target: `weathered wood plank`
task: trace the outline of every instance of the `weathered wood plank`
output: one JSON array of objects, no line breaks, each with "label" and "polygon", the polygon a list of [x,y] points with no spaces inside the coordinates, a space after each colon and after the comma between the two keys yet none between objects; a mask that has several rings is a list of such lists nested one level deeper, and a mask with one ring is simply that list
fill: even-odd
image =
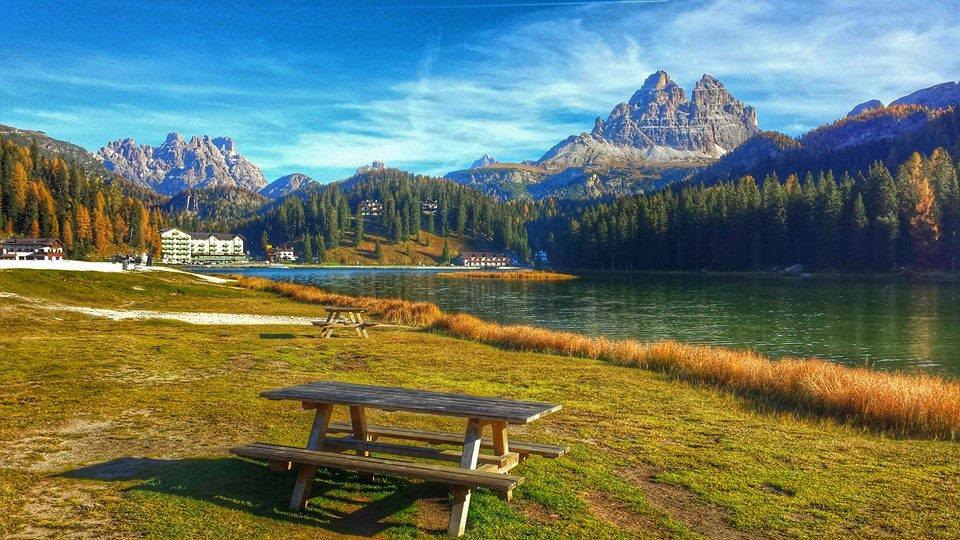
[{"label": "weathered wood plank", "polygon": [[368,309],[359,307],[351,306],[321,306],[321,309],[328,312],[340,312],[363,313]]},{"label": "weathered wood plank", "polygon": [[365,406],[386,410],[416,412],[495,421],[502,421],[514,424],[524,424],[561,409],[560,405],[547,403],[523,401],[401,388],[386,387],[326,381],[320,381],[263,392],[260,396],[276,400],[290,400]]},{"label": "weathered wood plank", "polygon": [[[462,458],[462,453],[454,450],[445,450],[434,448],[390,443],[362,441],[349,437],[344,438],[330,437],[324,438],[323,448],[331,450],[350,450],[367,455],[371,452],[376,453],[459,463]],[[498,468],[503,467],[518,459],[518,454],[497,455],[481,454],[477,457],[479,463],[494,465]]]},{"label": "weathered wood plank", "polygon": [[358,456],[261,443],[232,448],[229,453],[240,456],[265,461],[280,461],[285,460],[302,466],[335,468],[363,473],[385,475],[416,479],[466,487],[482,487],[497,491],[514,488],[522,482],[522,477],[484,471],[470,470],[447,466]]},{"label": "weathered wood plank", "polygon": [[[370,424],[367,428],[368,435],[391,439],[414,440],[431,444],[462,444],[462,436],[454,433],[436,431],[389,427]],[[549,458],[557,458],[568,452],[565,446],[509,440],[508,451],[522,455],[536,455]],[[332,433],[351,433],[351,424],[335,422],[331,424],[328,431]],[[490,438],[483,438],[480,445],[484,448],[494,448],[494,441]]]}]

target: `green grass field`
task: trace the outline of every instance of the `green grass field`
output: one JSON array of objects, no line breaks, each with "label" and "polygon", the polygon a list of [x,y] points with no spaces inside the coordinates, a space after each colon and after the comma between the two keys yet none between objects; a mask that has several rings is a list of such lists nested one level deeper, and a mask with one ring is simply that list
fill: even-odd
[{"label": "green grass field", "polygon": [[[229,446],[256,441],[303,445],[312,416],[294,404],[259,399],[259,391],[311,380],[328,379],[557,402],[565,409],[516,432],[514,438],[567,444],[572,452],[557,460],[530,458],[513,471],[526,478],[509,505],[482,489],[473,499],[467,531],[475,538],[640,537],[744,538],[761,537],[960,537],[960,444],[940,441],[895,439],[825,420],[812,420],[770,410],[722,391],[673,380],[664,375],[591,360],[509,351],[428,332],[380,329],[370,341],[344,337],[321,341],[311,326],[198,326],[168,321],[116,321],[46,308],[51,302],[118,309],[312,315],[318,309],[265,293],[206,283],[184,275],[2,271],[0,291],[43,301],[38,304],[15,297],[0,297],[0,536],[291,538],[346,535],[400,537],[444,535],[449,502],[444,487],[387,478],[367,483],[348,473],[319,473],[308,510],[298,515],[285,509],[296,473],[271,473],[262,465],[228,456]],[[370,421],[461,431],[458,420],[378,412]]]}]

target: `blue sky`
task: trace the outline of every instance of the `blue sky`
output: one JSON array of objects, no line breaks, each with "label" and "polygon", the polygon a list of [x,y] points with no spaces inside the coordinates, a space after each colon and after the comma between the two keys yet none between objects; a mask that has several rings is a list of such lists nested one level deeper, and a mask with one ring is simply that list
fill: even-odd
[{"label": "blue sky", "polygon": [[161,144],[167,132],[233,136],[240,150],[262,168],[268,180],[299,170],[324,181],[346,177],[358,166],[375,159],[413,171],[437,174],[463,167],[487,151],[502,160],[535,159],[563,137],[591,129],[594,119],[628,98],[651,72],[663,68],[688,91],[703,72],[718,76],[737,97],[758,108],[761,127],[795,135],[845,114],[854,104],[876,97],[886,102],[921,87],[960,78],[960,1],[812,1],[780,2],[754,0],[522,1],[415,0],[408,2],[246,2],[26,2],[5,0],[0,6],[0,123],[41,130],[94,151],[110,140],[132,136],[140,143]]}]

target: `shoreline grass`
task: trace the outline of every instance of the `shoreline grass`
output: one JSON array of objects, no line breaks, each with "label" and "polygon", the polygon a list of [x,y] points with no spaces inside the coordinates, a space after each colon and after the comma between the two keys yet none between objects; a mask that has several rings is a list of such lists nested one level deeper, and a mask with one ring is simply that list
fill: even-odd
[{"label": "shoreline grass", "polygon": [[577,275],[556,272],[544,271],[477,271],[445,272],[439,273],[438,277],[457,279],[479,279],[509,281],[557,281],[578,279]]},{"label": "shoreline grass", "polygon": [[634,340],[616,340],[521,325],[503,325],[489,322],[468,314],[447,314],[431,303],[368,297],[354,297],[329,293],[317,287],[235,275],[240,286],[254,290],[272,292],[297,301],[320,304],[359,305],[385,322],[417,326],[445,332],[455,336],[510,349],[598,359],[612,363],[667,373],[680,379],[707,384],[766,402],[771,405],[801,414],[828,417],[898,436],[915,436],[956,441],[960,438],[960,383],[932,375],[885,372],[836,364],[817,359],[771,359],[756,352],[686,344],[670,341],[644,343]]}]

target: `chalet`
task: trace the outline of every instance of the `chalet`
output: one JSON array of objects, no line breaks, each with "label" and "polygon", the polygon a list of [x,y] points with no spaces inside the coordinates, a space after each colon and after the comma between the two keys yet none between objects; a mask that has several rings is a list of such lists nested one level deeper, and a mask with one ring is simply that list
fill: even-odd
[{"label": "chalet", "polygon": [[438,203],[433,200],[428,200],[421,203],[421,210],[422,214],[427,215],[435,215],[438,210]]},{"label": "chalet", "polygon": [[371,217],[380,217],[383,213],[383,204],[381,201],[373,199],[367,199],[360,202],[358,206],[358,211],[362,217],[366,218]]},{"label": "chalet", "polygon": [[161,232],[162,262],[170,264],[219,264],[239,262],[246,258],[244,250],[244,239],[241,235],[225,233],[199,232],[186,232],[176,228],[170,228]]},{"label": "chalet", "polygon": [[270,253],[270,260],[274,262],[294,262],[298,259],[295,254],[293,246],[288,244],[273,247]]},{"label": "chalet", "polygon": [[64,250],[63,245],[57,238],[11,237],[0,242],[0,259],[17,260],[47,260],[58,261],[64,259]]},{"label": "chalet", "polygon": [[514,259],[508,254],[501,252],[462,252],[457,260],[459,265],[469,267],[497,267],[514,266]]}]

